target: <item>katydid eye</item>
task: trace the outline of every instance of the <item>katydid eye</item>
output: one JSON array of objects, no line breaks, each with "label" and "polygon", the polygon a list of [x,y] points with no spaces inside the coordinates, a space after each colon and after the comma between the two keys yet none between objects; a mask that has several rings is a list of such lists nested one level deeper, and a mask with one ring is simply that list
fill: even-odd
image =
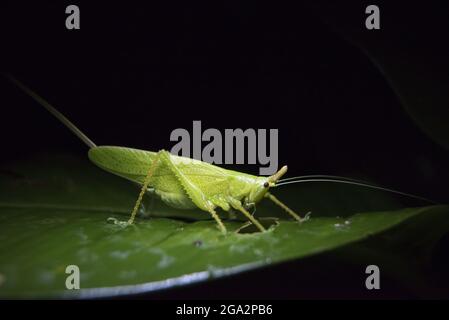
[{"label": "katydid eye", "polygon": [[269,183],[267,182],[266,181],[263,185],[264,188],[268,188],[269,187]]}]

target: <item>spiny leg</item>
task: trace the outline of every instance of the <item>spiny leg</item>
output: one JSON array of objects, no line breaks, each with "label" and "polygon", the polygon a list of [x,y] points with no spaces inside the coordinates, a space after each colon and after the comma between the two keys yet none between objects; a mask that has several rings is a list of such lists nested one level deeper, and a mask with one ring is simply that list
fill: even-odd
[{"label": "spiny leg", "polygon": [[299,222],[302,222],[308,219],[308,214],[303,218],[302,218],[296,213],[288,207],[273,195],[271,193],[268,192],[264,195],[272,201],[293,217],[293,218]]},{"label": "spiny leg", "polygon": [[259,221],[252,216],[242,205],[239,200],[231,200],[231,204],[234,208],[239,210],[261,231],[266,231],[266,230]]},{"label": "spiny leg", "polygon": [[159,152],[154,159],[152,163],[144,180],[141,190],[137,199],[130,217],[128,221],[118,221],[117,219],[113,218],[111,218],[107,219],[112,221],[116,224],[125,225],[129,225],[133,223],[138,210],[141,204],[144,195],[147,190],[149,184],[159,161],[160,159],[160,155],[161,153]]}]

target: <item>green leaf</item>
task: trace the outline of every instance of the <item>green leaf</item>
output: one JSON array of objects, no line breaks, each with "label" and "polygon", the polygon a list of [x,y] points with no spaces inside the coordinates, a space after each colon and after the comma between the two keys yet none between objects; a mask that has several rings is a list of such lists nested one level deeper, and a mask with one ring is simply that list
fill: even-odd
[{"label": "green leaf", "polygon": [[[251,228],[244,228],[241,233],[232,232],[224,237],[205,213],[194,210],[180,219],[181,213],[156,203],[151,211],[152,217],[139,218],[135,225],[125,228],[108,223],[107,217],[125,219],[137,195],[137,188],[128,182],[108,175],[86,162],[61,157],[36,159],[28,164],[19,164],[2,169],[0,185],[0,297],[59,297],[68,296],[89,297],[108,296],[152,291],[189,284],[324,252],[364,239],[395,226],[414,217],[425,217],[434,212],[447,213],[448,208],[444,206],[407,209],[353,214],[347,209],[326,217],[314,211],[311,219],[302,224],[291,221],[278,210],[271,212],[272,217],[279,214],[276,219],[265,219],[266,223],[276,221],[266,233],[251,233]],[[80,290],[66,290],[65,283],[67,275],[65,271],[68,265],[77,265],[81,271]],[[227,228],[234,231],[242,226],[242,221],[226,221]],[[297,189],[290,189],[292,199]],[[207,220],[192,219],[196,217]]]}]

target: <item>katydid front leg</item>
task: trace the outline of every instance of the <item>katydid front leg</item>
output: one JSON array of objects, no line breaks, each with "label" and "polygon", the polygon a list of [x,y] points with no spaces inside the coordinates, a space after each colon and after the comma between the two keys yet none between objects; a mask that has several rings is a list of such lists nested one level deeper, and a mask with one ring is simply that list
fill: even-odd
[{"label": "katydid front leg", "polygon": [[302,218],[296,213],[286,205],[278,199],[273,195],[270,193],[268,192],[264,195],[273,202],[280,207],[290,215],[296,220],[299,222],[303,222],[308,220],[311,213],[312,212],[309,212]]},{"label": "katydid front leg", "polygon": [[230,203],[233,208],[238,210],[244,214],[261,232],[266,231],[266,230],[257,219],[254,218],[243,206],[239,200],[234,199],[230,197],[229,200]]}]

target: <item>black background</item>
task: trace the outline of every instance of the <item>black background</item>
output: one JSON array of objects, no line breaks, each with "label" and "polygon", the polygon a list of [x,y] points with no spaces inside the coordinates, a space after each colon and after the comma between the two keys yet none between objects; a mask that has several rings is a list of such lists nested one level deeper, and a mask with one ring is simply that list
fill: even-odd
[{"label": "black background", "polygon": [[[449,6],[443,0],[421,4],[381,4],[381,30],[370,31],[365,28],[365,3],[344,2],[334,13],[324,1],[291,4],[254,1],[237,1],[180,3],[158,2],[77,2],[81,11],[81,30],[65,29],[65,8],[69,2],[4,2],[1,6],[2,57],[3,71],[10,72],[45,98],[76,124],[98,145],[119,145],[149,150],[169,149],[173,144],[168,138],[175,127],[191,130],[193,120],[201,120],[204,128],[279,128],[279,164],[289,164],[290,176],[308,174],[332,174],[367,178],[381,184],[441,201],[448,200],[449,152],[423,134],[407,114],[383,75],[364,52],[343,38],[327,21],[329,16],[348,23],[352,29],[366,37],[381,37],[396,29],[398,42],[414,40],[413,54],[425,56],[422,62],[431,64],[431,56],[447,54]],[[83,144],[29,97],[2,77],[0,81],[1,99],[0,140],[2,144],[1,162],[11,162],[42,152],[68,152],[85,156],[87,149]],[[208,295],[210,290],[226,296],[229,291],[254,294],[258,274],[244,284],[250,292],[242,288],[238,279],[227,285],[214,284],[192,290],[200,295]],[[269,271],[267,288],[277,288],[276,272]],[[295,287],[277,292],[280,297],[295,296]],[[273,269],[293,277],[295,267],[284,267]],[[257,174],[256,166],[242,166],[238,169]],[[316,296],[328,296],[324,291],[328,282],[324,281]],[[181,297],[192,294],[188,290],[173,294]],[[344,296],[344,292],[330,292],[329,296]],[[442,24],[437,30],[428,27],[437,22]],[[427,38],[426,48],[418,41]],[[347,296],[359,294],[347,289]],[[258,293],[272,296],[267,289]],[[437,20],[442,11],[446,20]],[[418,15],[422,11],[429,13],[423,17]]]}]

